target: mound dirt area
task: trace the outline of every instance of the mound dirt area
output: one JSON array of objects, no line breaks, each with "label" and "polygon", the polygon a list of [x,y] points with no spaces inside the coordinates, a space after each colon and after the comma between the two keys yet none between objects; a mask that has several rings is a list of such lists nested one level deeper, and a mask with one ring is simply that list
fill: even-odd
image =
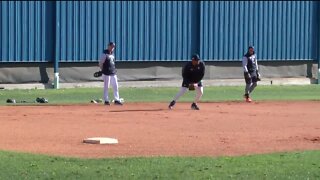
[{"label": "mound dirt area", "polygon": [[[199,103],[200,111],[190,109],[191,103],[177,103],[173,110],[168,110],[168,103],[127,103],[123,106],[105,106],[101,104],[50,106],[0,106],[0,149],[12,151],[38,153],[42,154],[90,158],[114,157],[149,156],[229,156],[253,154],[307,150],[320,150],[320,101],[303,101],[265,102],[249,103],[237,102]],[[83,143],[83,139],[91,137],[109,137],[118,139],[119,144],[89,144]]]}]

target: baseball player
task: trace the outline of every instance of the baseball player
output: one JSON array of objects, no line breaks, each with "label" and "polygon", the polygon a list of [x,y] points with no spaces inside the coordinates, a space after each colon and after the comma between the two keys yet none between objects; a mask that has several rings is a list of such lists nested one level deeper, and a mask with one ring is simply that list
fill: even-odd
[{"label": "baseball player", "polygon": [[171,101],[169,105],[169,109],[172,109],[176,102],[182,95],[186,93],[187,90],[196,90],[196,93],[194,101],[191,106],[191,109],[195,110],[199,110],[197,103],[199,101],[203,94],[203,86],[201,81],[204,76],[205,72],[205,65],[203,61],[200,61],[199,55],[198,54],[194,54],[193,56],[192,54],[192,61],[187,63],[186,64],[182,69],[182,75],[183,79],[182,86],[180,89],[180,91],[176,94],[175,98]]},{"label": "baseball player", "polygon": [[243,56],[242,63],[243,68],[244,72],[244,76],[246,84],[244,97],[246,101],[247,102],[251,102],[250,93],[252,93],[254,89],[257,85],[257,81],[260,81],[260,75],[258,71],[258,65],[256,56],[253,45],[248,47],[248,52]]},{"label": "baseball player", "polygon": [[115,57],[113,53],[115,48],[115,44],[114,42],[110,42],[108,45],[107,49],[104,50],[102,55],[99,61],[99,66],[102,72],[102,77],[104,81],[104,104],[106,105],[110,105],[110,103],[108,95],[108,91],[110,83],[113,89],[114,99],[114,104],[117,105],[123,105],[120,100],[118,86],[118,82],[116,72],[115,61]]}]

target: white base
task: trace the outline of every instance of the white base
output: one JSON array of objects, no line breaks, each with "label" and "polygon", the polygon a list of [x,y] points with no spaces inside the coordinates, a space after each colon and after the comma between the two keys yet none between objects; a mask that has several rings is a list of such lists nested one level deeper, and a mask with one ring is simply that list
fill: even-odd
[{"label": "white base", "polygon": [[101,137],[94,137],[92,138],[88,138],[83,140],[83,143],[98,144],[118,144],[118,140],[113,138]]}]

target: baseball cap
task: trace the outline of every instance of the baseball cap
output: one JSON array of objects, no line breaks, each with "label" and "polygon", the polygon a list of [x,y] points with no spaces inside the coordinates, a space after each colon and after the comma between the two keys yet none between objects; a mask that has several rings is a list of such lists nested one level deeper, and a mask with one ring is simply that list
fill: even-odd
[{"label": "baseball cap", "polygon": [[113,42],[109,42],[108,46],[115,46],[115,43]]},{"label": "baseball cap", "polygon": [[192,57],[192,59],[197,60],[197,61],[200,60],[199,55],[197,54],[193,54]]}]

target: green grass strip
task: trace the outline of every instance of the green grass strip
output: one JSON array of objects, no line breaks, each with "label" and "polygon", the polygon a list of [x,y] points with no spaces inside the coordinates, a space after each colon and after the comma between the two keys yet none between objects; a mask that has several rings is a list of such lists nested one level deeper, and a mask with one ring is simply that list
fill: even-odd
[{"label": "green grass strip", "polygon": [[254,155],[238,157],[176,157],[157,157],[147,158],[143,157],[129,158],[90,159],[63,158],[40,155],[35,155],[0,151],[0,179],[254,179],[320,179],[320,151],[313,151],[269,154],[265,155]]},{"label": "green grass strip", "polygon": [[[103,95],[103,88],[74,88],[72,89],[57,89],[59,90],[51,89],[41,90],[37,89],[27,90],[0,90],[0,105],[5,105],[8,98],[12,98],[18,100],[33,101],[38,97],[44,97],[49,100],[49,104],[63,104],[86,103],[90,103],[90,99],[102,99]],[[320,100],[320,86],[316,85],[294,86],[258,86],[252,94],[252,98],[256,100]],[[127,88],[129,87],[120,88],[120,96],[125,99],[125,102],[170,102],[179,90],[179,86],[175,87],[169,87]],[[216,87],[205,87],[202,99],[203,102],[233,101],[243,101],[243,95],[244,87],[238,86],[218,86]],[[187,92],[179,101],[192,101],[194,98],[194,91],[192,92]],[[113,98],[112,89],[110,89],[110,97]]]}]

